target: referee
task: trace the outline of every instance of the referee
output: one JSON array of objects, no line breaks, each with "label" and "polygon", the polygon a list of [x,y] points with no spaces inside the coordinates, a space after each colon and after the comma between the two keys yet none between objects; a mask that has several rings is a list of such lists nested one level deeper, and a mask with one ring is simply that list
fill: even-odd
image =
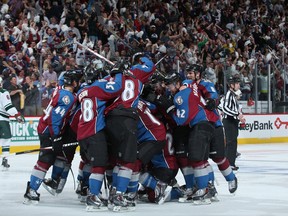
[{"label": "referee", "polygon": [[243,116],[239,107],[237,96],[235,92],[240,89],[240,78],[237,76],[232,76],[234,77],[229,77],[228,81],[229,89],[226,94],[224,100],[222,100],[221,108],[223,113],[223,123],[225,131],[226,141],[226,156],[229,161],[231,166],[232,166],[232,169],[236,171],[239,167],[236,166],[235,163],[237,151],[237,144],[238,130],[239,120],[242,124],[243,123],[247,122]]}]

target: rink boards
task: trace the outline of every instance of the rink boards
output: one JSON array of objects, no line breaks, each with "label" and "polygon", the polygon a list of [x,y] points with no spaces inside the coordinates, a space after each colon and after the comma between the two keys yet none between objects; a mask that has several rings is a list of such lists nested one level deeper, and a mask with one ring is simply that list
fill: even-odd
[{"label": "rink boards", "polygon": [[[245,127],[243,130],[239,130],[238,143],[240,144],[244,144],[283,143],[288,143],[288,114],[263,114],[255,115],[249,114],[251,115],[245,115],[246,121]],[[11,152],[15,152],[22,151],[30,149],[39,148],[39,141],[37,131],[39,117],[25,117],[26,121],[24,124],[20,124],[11,118],[10,124],[11,128],[12,136]]]}]

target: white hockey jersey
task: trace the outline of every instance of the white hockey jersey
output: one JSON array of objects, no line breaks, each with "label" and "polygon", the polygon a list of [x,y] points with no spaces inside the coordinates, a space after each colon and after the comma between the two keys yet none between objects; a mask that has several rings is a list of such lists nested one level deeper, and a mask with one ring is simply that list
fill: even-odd
[{"label": "white hockey jersey", "polygon": [[8,91],[2,88],[0,88],[0,121],[9,121],[9,116],[15,116],[18,112],[16,108],[12,104],[10,95]]}]

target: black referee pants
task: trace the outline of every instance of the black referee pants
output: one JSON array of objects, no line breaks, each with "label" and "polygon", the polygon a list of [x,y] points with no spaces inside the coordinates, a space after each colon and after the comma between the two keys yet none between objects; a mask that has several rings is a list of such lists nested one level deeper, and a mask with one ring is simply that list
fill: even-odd
[{"label": "black referee pants", "polygon": [[225,128],[226,146],[225,151],[226,157],[230,163],[230,165],[235,167],[235,163],[237,151],[237,144],[238,130],[238,126],[239,120],[232,118],[224,118],[223,120],[224,130]]}]

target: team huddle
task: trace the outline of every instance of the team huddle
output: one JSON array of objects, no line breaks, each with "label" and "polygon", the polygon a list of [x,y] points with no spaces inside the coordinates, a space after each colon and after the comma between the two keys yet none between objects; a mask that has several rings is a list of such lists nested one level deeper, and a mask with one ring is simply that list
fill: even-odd
[{"label": "team huddle", "polygon": [[[135,210],[138,200],[161,204],[170,200],[175,200],[197,204],[209,204],[217,199],[217,191],[214,185],[214,176],[212,168],[208,161],[209,157],[215,162],[227,182],[230,193],[234,193],[237,189],[237,179],[226,156],[224,127],[218,109],[219,97],[212,82],[201,78],[202,67],[198,65],[192,65],[186,69],[186,76],[184,80],[177,72],[165,77],[158,74],[154,63],[142,53],[137,53],[133,56],[131,64],[124,61],[115,64],[108,74],[100,63],[87,66],[83,71],[66,71],[59,80],[59,84],[41,118],[37,130],[39,135],[41,151],[31,174],[24,197],[24,204],[38,203],[40,199],[38,189],[42,185],[53,195],[61,193],[65,185],[77,145],[73,144],[79,142],[81,159],[77,179],[79,183],[76,192],[80,201],[86,204],[86,211],[92,211],[109,210],[117,212]],[[176,177],[178,171],[182,173],[185,181],[185,186],[178,185]],[[51,178],[45,178],[47,172],[52,165],[52,171]],[[52,146],[53,150],[44,148]]]}]

